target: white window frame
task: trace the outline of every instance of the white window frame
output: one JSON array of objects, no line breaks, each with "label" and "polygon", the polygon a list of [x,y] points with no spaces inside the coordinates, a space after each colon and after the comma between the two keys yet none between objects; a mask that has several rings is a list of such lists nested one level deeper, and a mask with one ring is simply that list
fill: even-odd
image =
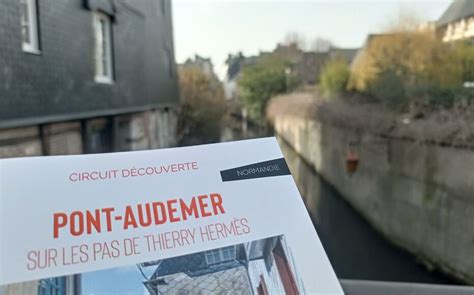
[{"label": "white window frame", "polygon": [[212,250],[205,251],[205,256],[207,265],[216,265],[227,262],[236,260],[236,245],[232,245],[234,246],[230,246]]},{"label": "white window frame", "polygon": [[[39,34],[38,17],[37,0],[20,0],[21,29],[22,41],[22,50],[25,52],[37,54],[41,53],[39,47]],[[23,31],[25,26],[27,27],[28,41],[25,37]],[[23,5],[26,5],[26,15],[23,15]]]},{"label": "white window frame", "polygon": [[99,83],[103,83],[112,84],[114,79],[113,74],[113,67],[112,44],[112,27],[111,20],[110,16],[104,13],[97,11],[93,11],[93,24],[95,44],[94,56],[95,74],[95,81]]}]

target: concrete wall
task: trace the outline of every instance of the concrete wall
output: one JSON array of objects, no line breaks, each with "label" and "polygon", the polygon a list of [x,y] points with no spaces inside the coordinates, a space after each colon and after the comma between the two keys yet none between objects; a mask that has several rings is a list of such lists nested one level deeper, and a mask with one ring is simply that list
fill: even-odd
[{"label": "concrete wall", "polygon": [[[465,282],[474,283],[474,227],[472,222],[474,215],[474,151],[426,144],[421,144],[406,140],[380,137],[347,129],[337,128],[328,124],[323,124],[316,119],[306,119],[295,116],[282,116],[275,118],[274,125],[276,133],[290,144],[324,178],[330,183],[386,238],[416,255],[429,265],[438,267],[443,271]],[[350,147],[360,158],[357,171],[351,175],[346,170],[346,156]]]}]

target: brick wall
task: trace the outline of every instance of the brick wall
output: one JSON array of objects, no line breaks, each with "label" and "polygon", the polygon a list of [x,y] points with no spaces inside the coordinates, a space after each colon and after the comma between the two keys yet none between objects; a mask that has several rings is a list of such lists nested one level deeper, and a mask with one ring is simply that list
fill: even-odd
[{"label": "brick wall", "polygon": [[46,155],[60,155],[79,154],[83,153],[81,126],[80,122],[68,122],[66,123],[48,124],[43,126],[42,131],[43,153]]},{"label": "brick wall", "polygon": [[65,122],[18,128],[0,130],[0,158],[49,155],[66,155],[88,153],[97,153],[119,151],[129,151],[169,147],[176,146],[176,130],[177,118],[176,111],[172,109],[160,109],[143,112],[109,117],[103,117],[79,121]]},{"label": "brick wall", "polygon": [[40,130],[38,126],[19,128],[0,130],[0,158],[6,158],[22,156],[38,156],[43,154],[41,137],[40,136]]}]

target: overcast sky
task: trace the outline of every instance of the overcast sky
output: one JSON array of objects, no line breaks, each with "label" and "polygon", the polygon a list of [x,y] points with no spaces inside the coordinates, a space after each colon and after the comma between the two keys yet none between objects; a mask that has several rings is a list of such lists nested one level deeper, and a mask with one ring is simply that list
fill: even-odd
[{"label": "overcast sky", "polygon": [[225,73],[224,61],[229,53],[234,53],[241,51],[246,55],[258,54],[259,50],[266,51],[273,50],[278,42],[282,41],[288,32],[297,32],[304,36],[308,44],[317,37],[323,37],[329,39],[339,47],[360,47],[369,33],[379,32],[398,16],[401,11],[410,11],[425,20],[436,20],[446,9],[452,0],[433,0],[403,1],[383,0],[361,1],[354,0],[275,1],[262,0],[258,1],[202,0],[172,0],[176,62],[181,63],[187,58],[197,54],[212,59],[216,73],[222,78]]}]

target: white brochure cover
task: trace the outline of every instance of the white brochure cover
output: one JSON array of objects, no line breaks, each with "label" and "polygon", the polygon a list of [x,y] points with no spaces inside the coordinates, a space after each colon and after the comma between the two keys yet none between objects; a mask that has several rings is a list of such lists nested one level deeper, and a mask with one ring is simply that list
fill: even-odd
[{"label": "white brochure cover", "polygon": [[2,159],[0,166],[0,294],[36,293],[45,294],[336,294],[343,293],[314,228],[276,140],[272,137],[254,140],[158,150],[104,154]]}]

